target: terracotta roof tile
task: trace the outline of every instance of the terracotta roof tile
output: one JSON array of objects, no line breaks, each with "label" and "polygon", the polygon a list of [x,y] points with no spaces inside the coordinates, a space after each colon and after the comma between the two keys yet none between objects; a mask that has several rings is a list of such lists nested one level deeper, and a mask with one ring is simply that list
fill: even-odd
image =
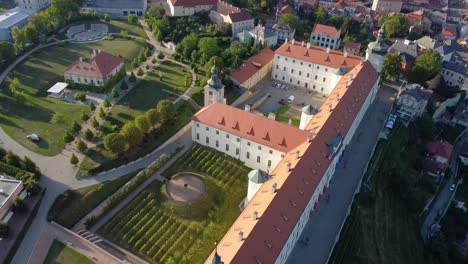
[{"label": "terracotta roof tile", "polygon": [[76,61],[66,69],[64,73],[77,75],[94,77],[105,78],[119,65],[124,62],[124,59],[120,57],[114,56],[108,53],[104,52],[100,52],[95,56],[88,62],[84,61]]},{"label": "terracotta roof tile", "polygon": [[[339,134],[346,135],[372,88],[379,78],[378,74],[371,64],[367,61],[360,65],[360,63],[343,77],[321,107],[319,113],[313,117],[306,129],[314,135],[311,142],[304,141],[299,145],[288,152],[271,174],[272,179],[262,185],[223,238],[218,245],[217,252],[224,263],[274,263],[307,205],[325,173],[331,161],[326,157],[329,150],[327,145]],[[241,230],[245,239],[239,242],[238,235]],[[258,219],[254,220],[251,215],[256,211]],[[277,192],[272,192],[273,184],[277,185]],[[296,151],[300,152],[300,157],[296,159]],[[211,257],[204,263],[210,263]],[[339,96],[340,100],[335,100]]]},{"label": "terracotta roof tile", "polygon": [[338,31],[335,27],[321,24],[316,23],[313,28],[312,33],[315,33],[321,35],[324,33],[328,36],[332,37],[333,38],[339,37],[339,33]]},{"label": "terracotta roof tile", "polygon": [[353,67],[359,64],[361,60],[361,57],[354,55],[349,55],[345,58],[343,52],[332,50],[328,53],[326,52],[326,48],[323,48],[316,46],[311,45],[308,49],[307,45],[301,46],[303,45],[296,40],[293,45],[291,41],[285,43],[274,52],[280,55],[294,58],[308,62],[325,66],[335,68],[340,68],[344,59],[349,67]]},{"label": "terracotta roof tile", "polygon": [[344,46],[345,49],[351,49],[359,51],[361,46],[361,43],[351,42],[346,42]]},{"label": "terracotta roof tile", "polygon": [[234,79],[240,84],[244,83],[246,81],[273,60],[274,56],[274,52],[269,48],[265,48],[254,56],[250,58],[245,62],[238,68],[232,71],[231,76]]}]

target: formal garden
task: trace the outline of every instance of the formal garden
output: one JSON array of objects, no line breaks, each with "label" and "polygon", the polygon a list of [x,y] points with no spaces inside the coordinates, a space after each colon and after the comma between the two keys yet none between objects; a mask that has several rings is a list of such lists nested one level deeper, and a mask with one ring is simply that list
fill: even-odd
[{"label": "formal garden", "polygon": [[[214,242],[219,241],[235,220],[240,213],[239,205],[246,195],[247,187],[247,175],[249,170],[238,161],[216,151],[205,148],[199,145],[195,145],[168,169],[164,173],[168,179],[176,180],[182,177],[193,177],[204,183],[203,194],[190,202],[183,202],[172,198],[168,194],[167,184],[155,181],[126,206],[113,218],[98,230],[98,234],[129,250],[152,263],[165,263],[172,260],[176,263],[203,263],[214,248]],[[189,189],[193,183],[194,179],[186,181]]]},{"label": "formal garden", "polygon": [[[60,153],[65,144],[64,135],[74,122],[81,123],[80,113],[89,114],[89,107],[82,104],[73,104],[48,97],[46,91],[58,81],[63,80],[63,72],[70,64],[82,57],[89,58],[94,48],[124,57],[127,60],[131,60],[138,55],[143,48],[142,42],[122,39],[106,40],[88,44],[59,44],[34,53],[9,73],[1,88],[3,92],[0,93],[0,117],[2,128],[11,137],[24,146],[42,155],[52,156]],[[8,91],[13,80],[20,81],[16,88],[23,96],[23,100],[19,100]],[[29,141],[25,136],[32,133],[39,134],[42,140],[36,143]],[[60,120],[54,120],[54,115],[61,115]]]},{"label": "formal garden", "polygon": [[94,263],[93,261],[73,249],[58,241],[54,240],[47,254],[44,264],[90,264]]}]

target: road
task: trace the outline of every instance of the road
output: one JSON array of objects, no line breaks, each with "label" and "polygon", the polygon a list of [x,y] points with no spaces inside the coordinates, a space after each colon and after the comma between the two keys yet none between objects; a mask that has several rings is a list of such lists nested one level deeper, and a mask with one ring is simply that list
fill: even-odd
[{"label": "road", "polygon": [[424,240],[430,238],[430,230],[432,225],[439,222],[442,216],[445,212],[447,208],[450,204],[453,197],[454,193],[449,190],[450,186],[455,183],[456,173],[457,175],[458,157],[461,149],[468,141],[468,130],[465,130],[457,139],[455,143],[451,158],[449,167],[452,172],[448,181],[441,189],[439,193],[433,202],[427,215],[421,227],[421,235]]},{"label": "road", "polygon": [[383,86],[379,91],[375,100],[368,110],[350,143],[344,153],[341,161],[332,179],[324,198],[312,215],[286,263],[290,264],[315,263],[313,264],[326,263],[331,253],[338,238],[343,224],[346,219],[355,191],[359,187],[360,181],[364,173],[371,155],[387,116],[393,104],[395,91]]}]

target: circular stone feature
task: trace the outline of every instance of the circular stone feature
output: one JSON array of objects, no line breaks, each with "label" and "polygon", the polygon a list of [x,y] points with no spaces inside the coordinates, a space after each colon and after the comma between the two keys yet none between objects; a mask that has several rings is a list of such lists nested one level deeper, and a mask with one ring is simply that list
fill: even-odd
[{"label": "circular stone feature", "polygon": [[181,202],[193,202],[197,200],[204,194],[206,190],[206,186],[203,180],[193,175],[188,174],[184,174],[174,178],[170,180],[166,186],[166,190],[170,198],[176,201]]}]

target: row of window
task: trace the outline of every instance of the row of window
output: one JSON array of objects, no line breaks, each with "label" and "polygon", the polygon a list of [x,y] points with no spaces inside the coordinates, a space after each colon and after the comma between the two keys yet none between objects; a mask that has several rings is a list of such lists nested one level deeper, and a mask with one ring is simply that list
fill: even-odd
[{"label": "row of window", "polygon": [[[298,71],[298,75],[300,76],[302,75],[302,71]],[[285,71],[287,71],[287,67],[283,67],[283,71],[287,72]],[[291,69],[291,74],[294,74],[294,69]],[[318,78],[317,74],[316,76],[315,74],[315,80],[319,79]],[[310,73],[307,73],[306,77],[309,77],[310,75]],[[324,82],[326,82],[326,78],[324,76],[323,81]],[[276,69],[279,69],[279,65],[276,65]],[[328,71],[328,69],[325,69],[325,71]]]},{"label": "row of window", "polygon": [[[297,62],[296,61],[294,58],[292,61],[293,64]],[[326,68],[325,66],[324,69],[327,73],[328,69],[327,66]],[[287,61],[288,61],[288,57],[284,57],[284,60]],[[302,65],[304,64],[303,61],[300,61],[299,64]],[[320,70],[320,66],[316,66],[316,69],[319,70]],[[312,67],[312,63],[311,65],[309,62],[308,67]],[[277,57],[278,61],[280,58],[279,54]],[[276,65],[276,66],[278,70],[278,65]]]},{"label": "row of window", "polygon": [[[306,81],[304,84],[305,89],[306,88],[308,88],[308,84]],[[293,79],[291,77],[289,81],[291,83],[293,83]],[[297,84],[297,85],[301,85],[301,83],[298,79]],[[278,79],[278,75],[276,73],[275,75],[275,79]],[[282,76],[282,81],[285,81],[285,76]],[[316,85],[313,85],[313,89],[316,90]],[[322,93],[324,90],[324,89],[322,86],[320,90],[321,90]]]},{"label": "row of window", "polygon": [[316,39],[317,41],[322,41],[329,42],[333,44],[335,41],[335,39],[328,38],[322,37],[320,40],[320,36],[317,36],[317,39],[316,38],[316,36],[313,35],[311,38],[311,40],[315,40]]},{"label": "row of window", "polygon": [[[88,83],[88,79],[84,78],[83,81],[86,83]],[[78,82],[81,82],[81,78],[79,76],[77,79]],[[92,78],[90,81],[91,84],[94,84],[94,80]],[[97,84],[101,84],[101,81],[97,80],[97,82],[96,80]]]}]

